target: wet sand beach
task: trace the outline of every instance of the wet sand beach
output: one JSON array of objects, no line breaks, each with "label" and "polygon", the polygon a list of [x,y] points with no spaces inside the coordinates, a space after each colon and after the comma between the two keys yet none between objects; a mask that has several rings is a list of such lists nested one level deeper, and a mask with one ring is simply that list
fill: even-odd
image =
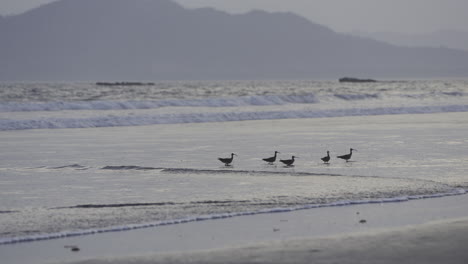
[{"label": "wet sand beach", "polygon": [[[0,253],[5,263],[187,263],[435,263],[466,263],[467,255],[465,248],[468,241],[468,195],[456,195],[456,196],[391,203],[367,204],[339,207],[331,207],[283,213],[263,214],[164,226],[123,232],[117,232],[36,242],[0,246]],[[80,251],[73,251],[65,246],[77,246]]]}]

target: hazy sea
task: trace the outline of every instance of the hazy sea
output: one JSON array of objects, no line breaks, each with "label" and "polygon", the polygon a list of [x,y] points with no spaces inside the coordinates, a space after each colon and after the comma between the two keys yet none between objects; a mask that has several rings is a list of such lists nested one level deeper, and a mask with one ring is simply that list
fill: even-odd
[{"label": "hazy sea", "polygon": [[[250,214],[280,212],[326,206],[344,206],[363,203],[395,202],[464,194],[468,188],[468,80],[418,80],[369,83],[340,83],[336,81],[185,81],[157,82],[153,85],[131,86],[99,86],[93,83],[0,83],[0,244],[6,244],[164,225]],[[289,159],[293,155],[299,157],[291,168],[278,163],[270,165],[261,160],[273,155],[274,151],[280,151],[278,159]],[[232,166],[226,167],[216,158],[229,156],[232,152],[237,153]],[[357,149],[349,163],[338,159],[336,155],[347,154],[350,148]],[[321,159],[328,149],[331,153],[331,164],[323,164]]]}]

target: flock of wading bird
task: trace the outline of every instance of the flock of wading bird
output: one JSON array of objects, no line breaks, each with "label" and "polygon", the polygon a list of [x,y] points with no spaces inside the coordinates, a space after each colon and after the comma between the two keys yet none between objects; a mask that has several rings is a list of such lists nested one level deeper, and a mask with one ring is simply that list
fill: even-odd
[{"label": "flock of wading bird", "polygon": [[[218,158],[221,162],[225,164],[225,166],[229,166],[233,162],[234,156],[238,156],[234,153],[231,153],[231,157],[229,158]],[[263,158],[263,161],[267,162],[268,164],[272,164],[276,161],[277,157],[277,155],[281,152],[275,151],[273,157],[265,158]],[[345,162],[348,162],[351,158],[353,151],[358,151],[355,149],[351,148],[349,154],[341,155],[336,157],[347,161]],[[280,163],[281,162],[287,166],[292,166],[295,161],[296,156],[292,156],[292,158],[290,159],[284,160],[280,160]],[[330,155],[330,151],[327,151],[327,156],[321,158],[321,159],[324,163],[328,164],[331,158]]]}]

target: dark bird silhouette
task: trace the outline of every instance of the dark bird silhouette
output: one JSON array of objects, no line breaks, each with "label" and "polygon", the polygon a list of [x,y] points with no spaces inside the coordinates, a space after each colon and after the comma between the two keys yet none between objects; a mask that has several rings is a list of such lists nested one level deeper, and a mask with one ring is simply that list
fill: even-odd
[{"label": "dark bird silhouette", "polygon": [[328,152],[327,150],[327,156],[321,158],[321,159],[324,163],[328,163],[330,160],[329,150]]},{"label": "dark bird silhouette", "polygon": [[340,158],[346,160],[347,163],[350,158],[351,158],[353,150],[356,151],[358,150],[356,150],[351,148],[350,151],[350,153],[345,155],[337,156],[337,158]]},{"label": "dark bird silhouette", "polygon": [[277,154],[281,152],[275,151],[274,156],[272,157],[262,159],[270,164],[273,164],[276,160]]},{"label": "dark bird silhouette", "polygon": [[218,158],[219,160],[225,164],[225,166],[230,166],[230,163],[232,163],[233,159],[234,156],[238,156],[236,154],[232,153],[231,152],[231,157],[229,158]]},{"label": "dark bird silhouette", "polygon": [[288,166],[292,166],[292,165],[294,162],[296,157],[294,156],[292,156],[292,159],[286,160],[280,160],[280,161]]}]

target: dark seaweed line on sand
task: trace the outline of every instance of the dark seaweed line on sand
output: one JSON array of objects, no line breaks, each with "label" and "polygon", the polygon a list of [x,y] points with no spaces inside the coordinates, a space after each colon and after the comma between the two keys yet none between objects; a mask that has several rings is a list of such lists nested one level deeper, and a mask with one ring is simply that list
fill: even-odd
[{"label": "dark seaweed line on sand", "polygon": [[220,174],[262,174],[281,175],[304,176],[342,176],[344,175],[338,174],[311,173],[309,172],[295,172],[273,171],[267,171],[243,170],[221,169],[203,169],[181,168],[173,168],[151,167],[144,167],[132,165],[122,165],[120,166],[106,166],[101,168],[101,170],[159,170],[170,173],[192,173],[199,174],[204,173],[209,174],[213,173]]},{"label": "dark seaweed line on sand", "polygon": [[87,204],[72,206],[50,208],[53,209],[84,209],[107,208],[131,207],[155,206],[178,205],[182,205],[193,204],[191,205],[208,204],[221,205],[237,203],[248,203],[253,201],[245,200],[238,200],[240,201],[232,200],[219,200],[221,201],[213,200],[207,200],[203,201],[194,201],[186,203],[180,202],[164,202],[142,203],[131,203],[109,204]]}]

